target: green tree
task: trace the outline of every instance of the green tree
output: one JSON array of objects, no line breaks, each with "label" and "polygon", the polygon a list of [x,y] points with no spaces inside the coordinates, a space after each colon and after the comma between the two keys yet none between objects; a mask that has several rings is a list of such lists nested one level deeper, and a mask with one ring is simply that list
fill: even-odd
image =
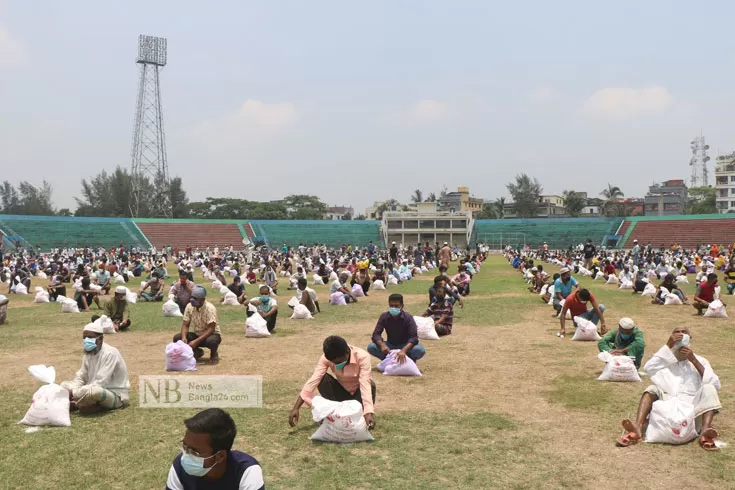
[{"label": "green tree", "polygon": [[477,214],[476,219],[498,219],[497,208],[495,203],[485,203],[481,212]]},{"label": "green tree", "polygon": [[363,214],[358,214],[354,219],[354,220],[358,220],[362,221],[367,219],[367,217]]},{"label": "green tree", "polygon": [[419,203],[423,202],[423,194],[421,190],[420,189],[416,189],[412,195],[410,199],[412,203]]},{"label": "green tree", "polygon": [[605,198],[602,208],[607,216],[620,216],[626,214],[626,204],[618,202],[624,197],[624,194],[619,187],[611,185],[609,182],[608,187],[599,194]]},{"label": "green tree", "polygon": [[537,179],[529,177],[526,173],[516,175],[515,182],[510,183],[506,186],[513,199],[515,211],[518,216],[522,218],[530,218],[536,216],[539,201],[543,188]]},{"label": "green tree", "polygon": [[702,187],[693,187],[688,190],[688,199],[686,209],[686,214],[713,214],[717,213],[716,202],[716,189],[708,186]]},{"label": "green tree", "polygon": [[17,188],[5,180],[0,188],[0,213],[5,214],[34,215],[54,215],[56,214],[52,201],[53,190],[50,184],[44,180],[40,187],[35,186],[26,181],[21,181]]},{"label": "green tree", "polygon": [[73,216],[73,214],[69,208],[62,208],[57,211],[57,216],[63,216],[68,217]]},{"label": "green tree", "polygon": [[323,219],[327,208],[326,204],[320,200],[318,196],[308,195],[289,195],[284,198],[283,202],[288,212],[290,219],[307,220],[319,220]]},{"label": "green tree", "polygon": [[433,192],[431,192],[426,199],[425,202],[435,202],[437,201],[437,197],[435,193]]},{"label": "green tree", "polygon": [[169,185],[170,199],[172,210],[172,218],[187,218],[189,215],[189,211],[188,207],[189,201],[186,193],[183,187],[182,181],[180,177],[176,177],[171,180]]},{"label": "green tree", "polygon": [[377,219],[382,219],[384,213],[387,212],[400,209],[401,207],[400,203],[396,199],[392,198],[384,202],[376,208],[375,213]]},{"label": "green tree", "polygon": [[497,217],[497,219],[504,219],[505,215],[505,207],[506,201],[505,197],[501,197],[496,200],[493,204],[495,208],[495,213]]},{"label": "green tree", "polygon": [[567,214],[572,217],[579,217],[583,209],[586,205],[585,200],[580,193],[572,190],[564,190],[563,193],[564,204],[566,209]]}]

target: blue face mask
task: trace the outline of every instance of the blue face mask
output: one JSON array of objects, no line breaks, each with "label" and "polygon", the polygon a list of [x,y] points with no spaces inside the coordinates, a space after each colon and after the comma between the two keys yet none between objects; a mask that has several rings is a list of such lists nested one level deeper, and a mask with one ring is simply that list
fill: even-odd
[{"label": "blue face mask", "polygon": [[94,351],[97,347],[96,339],[94,338],[85,337],[83,340],[83,345],[84,349],[86,352],[90,352]]},{"label": "blue face mask", "polygon": [[401,313],[401,309],[399,308],[390,307],[389,306],[388,311],[391,316],[397,316]]},{"label": "blue face mask", "polygon": [[270,297],[268,296],[260,296],[259,299],[262,302],[260,303],[266,304],[270,301]]},{"label": "blue face mask", "polygon": [[204,467],[205,460],[214,457],[214,455],[207,458],[200,457],[184,452],[181,458],[181,463],[182,467],[186,473],[192,476],[201,477],[206,475],[216,464],[207,468]]},{"label": "blue face mask", "polygon": [[335,368],[338,370],[342,370],[348,363],[348,361],[345,361],[341,363],[335,365]]},{"label": "blue face mask", "polygon": [[633,335],[632,333],[630,334],[619,333],[620,338],[623,340],[629,340]]}]

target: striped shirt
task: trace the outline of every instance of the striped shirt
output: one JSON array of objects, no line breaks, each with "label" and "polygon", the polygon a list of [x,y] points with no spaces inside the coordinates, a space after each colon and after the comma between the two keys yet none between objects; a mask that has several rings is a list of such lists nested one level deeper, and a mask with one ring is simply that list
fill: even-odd
[{"label": "striped shirt", "polygon": [[453,325],[453,301],[447,298],[442,301],[434,300],[426,311],[427,315],[431,316],[435,322],[437,321],[446,315],[446,319],[442,323],[450,332]]}]

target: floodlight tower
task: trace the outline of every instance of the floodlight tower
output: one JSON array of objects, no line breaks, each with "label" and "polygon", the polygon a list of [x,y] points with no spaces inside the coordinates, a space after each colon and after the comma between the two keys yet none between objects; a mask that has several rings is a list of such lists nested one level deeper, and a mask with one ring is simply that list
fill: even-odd
[{"label": "floodlight tower", "polygon": [[708,176],[707,163],[711,158],[706,154],[710,147],[705,142],[704,136],[700,135],[699,137],[695,137],[691,142],[692,156],[690,160],[690,165],[692,169],[690,186],[693,187],[708,186]]},{"label": "floodlight tower", "polygon": [[140,35],[138,56],[136,62],[140,67],[140,76],[131,155],[132,159],[132,177],[131,216],[137,217],[146,195],[142,183],[146,177],[156,190],[156,199],[148,204],[152,209],[153,214],[158,214],[170,218],[172,214],[162,106],[159,73],[167,61],[167,42],[166,38]]}]

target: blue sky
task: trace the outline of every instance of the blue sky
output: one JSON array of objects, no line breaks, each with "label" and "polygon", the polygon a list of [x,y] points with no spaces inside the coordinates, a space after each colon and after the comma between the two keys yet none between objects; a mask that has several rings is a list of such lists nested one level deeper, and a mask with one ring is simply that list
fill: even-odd
[{"label": "blue sky", "polygon": [[170,174],[181,176],[192,200],[219,195],[266,201],[292,193],[318,194],[330,205],[354,205],[358,213],[373,201],[394,197],[405,201],[416,187],[428,192],[465,185],[477,196],[492,199],[508,194],[505,185],[520,171],[539,178],[548,194],[573,189],[595,195],[611,181],[629,196],[643,195],[650,182],[689,177],[690,140],[702,131],[712,149],[710,155],[735,149],[735,74],[730,33],[735,6],[732,2],[635,1],[591,2],[397,1],[180,1],[70,2],[0,0],[0,180],[52,181],[58,206],[73,206],[81,178],[118,166],[130,167],[130,149],[137,84],[137,37],[140,33],[168,37],[168,65],[161,74]]}]

